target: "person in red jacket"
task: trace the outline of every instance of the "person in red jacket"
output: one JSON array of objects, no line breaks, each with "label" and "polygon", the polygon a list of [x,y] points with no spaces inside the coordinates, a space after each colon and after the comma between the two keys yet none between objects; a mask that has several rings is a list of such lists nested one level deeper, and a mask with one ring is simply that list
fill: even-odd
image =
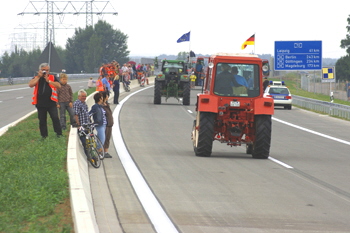
[{"label": "person in red jacket", "polygon": [[48,135],[47,122],[47,113],[49,113],[53,123],[54,130],[58,137],[62,137],[62,131],[58,115],[58,111],[56,105],[58,101],[57,88],[60,88],[61,86],[57,78],[50,74],[50,67],[48,63],[41,63],[39,67],[38,75],[29,81],[29,87],[34,87],[32,102],[32,104],[36,106],[38,113],[39,124],[40,134],[44,140]]}]

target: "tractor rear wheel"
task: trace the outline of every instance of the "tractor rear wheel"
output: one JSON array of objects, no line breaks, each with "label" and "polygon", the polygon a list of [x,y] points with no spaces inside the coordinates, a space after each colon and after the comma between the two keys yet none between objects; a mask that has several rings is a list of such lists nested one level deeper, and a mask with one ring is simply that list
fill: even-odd
[{"label": "tractor rear wheel", "polygon": [[190,93],[191,89],[190,82],[187,82],[183,84],[183,105],[190,105]]},{"label": "tractor rear wheel", "polygon": [[161,95],[162,83],[156,80],[155,79],[154,94],[154,104],[161,104]]},{"label": "tractor rear wheel", "polygon": [[258,159],[267,159],[269,156],[271,141],[271,130],[272,126],[271,121],[271,115],[256,115],[255,118],[255,130],[256,134],[255,141],[253,145],[252,157]]},{"label": "tractor rear wheel", "polygon": [[197,114],[197,118],[194,122],[194,124],[192,132],[192,138],[194,149],[196,156],[206,157],[210,157],[212,152],[213,141],[214,133],[214,126],[215,114],[208,112],[200,112]]}]

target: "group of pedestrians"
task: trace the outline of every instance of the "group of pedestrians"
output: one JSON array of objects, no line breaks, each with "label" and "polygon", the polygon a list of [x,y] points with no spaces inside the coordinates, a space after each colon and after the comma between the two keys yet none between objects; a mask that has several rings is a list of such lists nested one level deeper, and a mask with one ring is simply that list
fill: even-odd
[{"label": "group of pedestrians", "polygon": [[[113,104],[119,104],[119,98],[120,80],[123,75],[123,70],[120,66],[119,63],[113,60],[113,61],[107,64],[102,64],[102,65],[99,70],[99,77],[97,81],[96,82],[96,91],[100,91],[98,92],[105,91],[108,95],[109,98],[109,93],[114,92],[114,95]],[[123,79],[122,82],[124,81]],[[127,81],[129,80],[124,80]]]},{"label": "group of pedestrians", "polygon": [[[73,94],[71,86],[68,83],[68,77],[66,73],[61,73],[59,79],[50,73],[50,67],[48,63],[43,63],[39,65],[39,69],[36,76],[29,81],[29,86],[34,87],[32,100],[32,104],[36,106],[38,114],[39,124],[39,128],[42,139],[46,139],[48,136],[47,119],[47,114],[49,114],[53,124],[54,131],[58,137],[62,137],[62,130],[66,130],[66,110],[69,113],[71,126],[79,127],[90,122],[90,113],[93,117],[93,120],[96,125],[97,135],[104,146],[106,158],[112,158],[108,151],[111,134],[111,129],[113,125],[113,121],[112,112],[108,103],[109,91],[106,90],[100,91],[94,95],[95,103],[89,112],[85,102],[87,95],[86,90],[80,90],[78,93],[78,98],[73,104]],[[85,137],[80,137],[81,140],[85,151]],[[60,113],[58,115],[58,108]]]},{"label": "group of pedestrians", "polygon": [[[79,127],[90,123],[90,117],[92,114],[93,120],[96,126],[97,135],[104,147],[105,154],[105,158],[113,158],[108,152],[112,129],[114,123],[112,113],[110,106],[108,102],[108,94],[106,91],[98,92],[93,96],[95,103],[91,108],[90,112],[87,105],[85,101],[86,101],[87,94],[85,90],[82,89],[78,91],[78,99],[74,102],[73,107],[75,114],[75,119],[77,123],[78,130],[84,130]],[[85,149],[86,145],[86,140],[83,134],[80,139],[84,148],[85,153],[88,153]]]},{"label": "group of pedestrians", "polygon": [[[122,68],[115,60],[107,64],[103,64],[100,68],[98,81],[94,81],[90,78],[87,86],[92,87],[95,83],[97,93],[94,96],[95,103],[89,112],[86,102],[87,92],[83,89],[78,92],[78,99],[73,102],[73,94],[71,86],[68,83],[68,75],[62,72],[58,78],[50,73],[50,67],[48,63],[43,63],[39,65],[39,69],[36,76],[29,81],[29,86],[34,88],[32,102],[32,104],[36,106],[38,114],[40,134],[43,140],[48,137],[47,116],[49,114],[53,124],[54,131],[58,137],[62,137],[62,130],[66,130],[66,112],[69,113],[70,122],[72,126],[80,128],[81,126],[90,122],[90,114],[96,124],[97,135],[104,145],[105,157],[110,159],[112,156],[108,152],[110,138],[113,124],[112,112],[108,100],[112,90],[114,94],[113,104],[119,104],[119,99],[120,79],[125,75],[129,75],[130,79],[138,71],[142,71],[144,76],[148,76],[154,72],[152,66],[139,64],[137,67],[135,64],[125,63]],[[80,139],[85,149],[85,137],[80,137]]]}]

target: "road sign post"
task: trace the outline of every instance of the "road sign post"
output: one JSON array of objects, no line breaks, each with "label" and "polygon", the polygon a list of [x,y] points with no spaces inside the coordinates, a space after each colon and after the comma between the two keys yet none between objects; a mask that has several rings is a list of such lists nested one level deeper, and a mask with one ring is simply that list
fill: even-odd
[{"label": "road sign post", "polygon": [[274,68],[276,70],[322,70],[322,41],[275,41],[275,45]]}]

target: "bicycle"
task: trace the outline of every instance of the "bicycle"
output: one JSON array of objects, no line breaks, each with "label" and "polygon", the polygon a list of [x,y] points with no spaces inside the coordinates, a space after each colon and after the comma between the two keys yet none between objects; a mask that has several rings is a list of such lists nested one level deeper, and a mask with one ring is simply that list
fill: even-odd
[{"label": "bicycle", "polygon": [[98,168],[100,167],[101,163],[101,162],[104,158],[105,153],[104,150],[103,145],[99,138],[94,134],[94,129],[96,125],[97,124],[91,123],[83,125],[79,129],[79,135],[81,136],[85,136],[86,141],[85,145],[87,153],[88,160],[93,167]]}]

